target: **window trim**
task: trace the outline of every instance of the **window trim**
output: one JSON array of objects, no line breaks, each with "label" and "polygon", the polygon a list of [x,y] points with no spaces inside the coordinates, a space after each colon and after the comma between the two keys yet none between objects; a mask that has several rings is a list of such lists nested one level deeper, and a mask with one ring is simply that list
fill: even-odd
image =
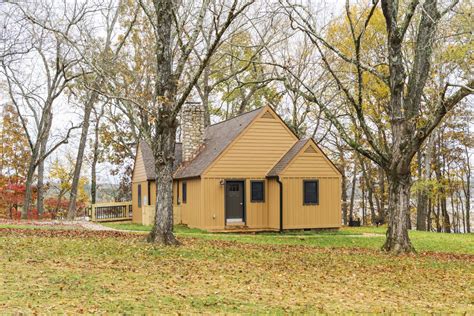
[{"label": "window trim", "polygon": [[142,191],[141,184],[138,184],[137,187],[137,193],[138,195],[137,204],[140,209],[142,206],[142,195],[141,197]]},{"label": "window trim", "polygon": [[[250,197],[251,203],[265,203],[265,180],[251,180],[250,183]],[[254,200],[253,197],[253,184],[255,183],[262,183],[262,200]]]},{"label": "window trim", "polygon": [[[308,180],[303,180],[303,205],[319,205],[319,193],[320,189],[319,184],[319,179],[306,179]],[[306,183],[314,183],[312,182],[316,183],[316,202],[309,202],[307,203],[305,199],[306,196],[305,191],[306,187]]]},{"label": "window trim", "polygon": [[182,204],[187,204],[187,183],[186,181],[182,181],[182,201],[181,199]]}]

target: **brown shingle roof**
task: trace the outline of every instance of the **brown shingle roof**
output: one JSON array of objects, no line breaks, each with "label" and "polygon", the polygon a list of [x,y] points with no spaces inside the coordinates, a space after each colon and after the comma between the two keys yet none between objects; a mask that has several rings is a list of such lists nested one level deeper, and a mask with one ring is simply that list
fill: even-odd
[{"label": "brown shingle roof", "polygon": [[[142,141],[139,147],[141,150],[146,176],[148,180],[152,180],[156,179],[156,175],[155,170],[153,154],[151,149],[146,142]],[[176,143],[175,148],[175,158],[174,171],[181,164],[182,154],[182,143]]]},{"label": "brown shingle roof", "polygon": [[302,139],[297,141],[287,152],[274,166],[268,173],[267,176],[270,177],[274,177],[279,175],[292,160],[301,150],[304,146],[310,139],[308,138],[306,139]]},{"label": "brown shingle roof", "polygon": [[187,178],[200,176],[224,150],[261,112],[264,107],[254,110],[243,114],[230,119],[210,126],[206,128],[204,136],[204,143],[198,155],[194,159],[189,162],[182,164],[174,174],[174,178],[178,179],[183,178]]}]

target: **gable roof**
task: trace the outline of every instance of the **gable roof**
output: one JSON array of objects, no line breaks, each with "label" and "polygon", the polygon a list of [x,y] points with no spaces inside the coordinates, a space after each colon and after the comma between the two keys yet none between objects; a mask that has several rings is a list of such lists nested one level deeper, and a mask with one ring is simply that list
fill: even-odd
[{"label": "gable roof", "polygon": [[[339,175],[342,175],[340,170],[337,167],[321,149],[317,144],[312,138],[304,138],[296,142],[280,160],[275,165],[267,174],[267,177],[275,177],[281,174],[286,168],[301,151],[305,146],[310,141],[318,150],[324,158]],[[309,146],[306,150],[310,148]]]},{"label": "gable roof", "polygon": [[[147,180],[155,180],[156,178],[153,153],[149,145],[145,142],[141,140],[138,147],[141,152],[144,165],[145,172],[146,174]],[[182,158],[182,143],[175,143],[175,160],[173,169],[175,170],[181,164]]]},{"label": "gable roof", "polygon": [[278,176],[301,150],[304,146],[310,139],[302,139],[298,140],[274,166],[267,174],[268,177],[273,177]]},{"label": "gable roof", "polygon": [[173,178],[187,178],[200,176],[212,163],[228,146],[262,111],[266,107],[262,107],[255,110],[248,112],[227,120],[211,125],[205,129],[204,138],[204,143],[198,155],[192,160],[181,165],[175,173]]}]

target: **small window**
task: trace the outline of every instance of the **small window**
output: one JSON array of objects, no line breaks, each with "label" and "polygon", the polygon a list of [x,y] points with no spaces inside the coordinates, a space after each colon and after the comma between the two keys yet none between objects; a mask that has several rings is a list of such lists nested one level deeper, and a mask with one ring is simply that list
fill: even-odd
[{"label": "small window", "polygon": [[264,202],[264,181],[251,181],[251,202]]},{"label": "small window", "polygon": [[142,198],[141,194],[142,196],[141,184],[138,184],[138,189],[137,187],[138,195],[138,207],[142,207]]},{"label": "small window", "polygon": [[182,202],[185,203],[187,202],[187,184],[188,183],[184,182],[182,184]]},{"label": "small window", "polygon": [[304,204],[306,205],[319,204],[319,181],[317,180],[304,180],[303,185],[303,194]]}]

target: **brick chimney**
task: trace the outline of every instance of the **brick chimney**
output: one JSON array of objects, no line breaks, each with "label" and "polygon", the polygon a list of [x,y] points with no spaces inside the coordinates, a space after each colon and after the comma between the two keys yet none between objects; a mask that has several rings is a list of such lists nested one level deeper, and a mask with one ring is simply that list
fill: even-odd
[{"label": "brick chimney", "polygon": [[204,141],[204,130],[205,126],[204,109],[200,102],[186,102],[183,106],[181,112],[182,144],[182,161],[185,162],[192,160],[197,154],[199,149]]}]

